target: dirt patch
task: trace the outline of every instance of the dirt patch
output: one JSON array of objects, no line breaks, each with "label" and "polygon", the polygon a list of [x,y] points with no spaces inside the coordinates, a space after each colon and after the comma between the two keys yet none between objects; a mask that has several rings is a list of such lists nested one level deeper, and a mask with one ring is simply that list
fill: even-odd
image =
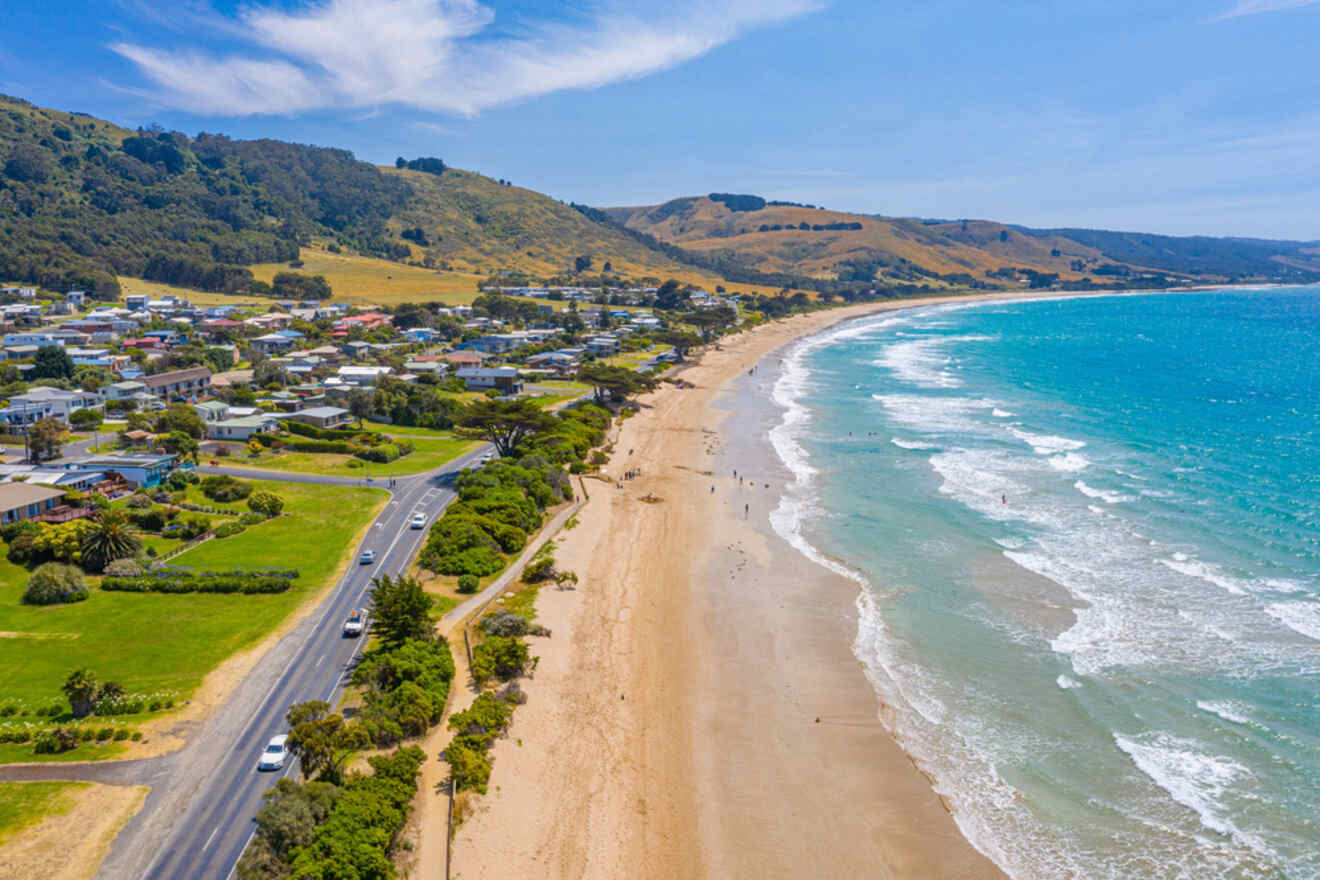
[{"label": "dirt patch", "polygon": [[76,803],[61,815],[50,817],[21,832],[0,848],[0,880],[84,880],[95,875],[116,834],[141,807],[149,790],[147,786],[91,785],[72,795]]}]

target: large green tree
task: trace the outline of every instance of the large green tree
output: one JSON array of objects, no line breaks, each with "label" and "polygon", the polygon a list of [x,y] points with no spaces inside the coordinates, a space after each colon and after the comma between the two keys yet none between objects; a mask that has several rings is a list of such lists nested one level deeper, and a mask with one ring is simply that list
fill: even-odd
[{"label": "large green tree", "polygon": [[54,418],[46,418],[38,421],[28,428],[28,446],[30,459],[35,462],[59,457],[62,446],[67,436],[66,427]]},{"label": "large green tree", "polygon": [[504,457],[512,455],[519,442],[530,435],[554,427],[555,417],[545,412],[534,400],[524,398],[513,400],[485,400],[475,401],[456,414],[454,423],[459,433],[467,436],[486,440],[494,445],[500,456]]},{"label": "large green tree", "polygon": [[72,358],[62,346],[54,344],[40,346],[36,351],[33,362],[32,377],[39,379],[63,379],[72,378],[74,371],[74,364]]},{"label": "large green tree", "polygon": [[691,349],[702,344],[702,339],[694,333],[686,331],[671,329],[653,334],[652,338],[659,343],[672,346],[679,361],[685,360]]},{"label": "large green tree", "polygon": [[185,404],[173,404],[157,416],[154,425],[156,432],[161,433],[181,432],[195,439],[201,439],[205,432],[205,426],[200,416],[192,406]]},{"label": "large green tree", "polygon": [[343,769],[354,750],[367,747],[371,744],[366,730],[358,723],[347,723],[341,715],[330,713],[328,704],[321,701],[310,701],[291,706],[286,716],[291,729],[287,746],[300,761],[305,779],[318,778],[323,781],[338,784],[343,781]]},{"label": "large green tree", "polygon": [[387,645],[398,645],[410,639],[428,640],[434,638],[434,625],[430,619],[429,613],[434,601],[423,589],[416,579],[401,575],[395,578],[385,575],[373,580],[370,596],[373,633]]},{"label": "large green tree", "polygon": [[604,403],[609,400],[620,401],[626,399],[629,395],[653,388],[655,383],[651,378],[628,368],[599,363],[592,363],[582,366],[576,377],[578,381],[592,386],[597,402]]}]

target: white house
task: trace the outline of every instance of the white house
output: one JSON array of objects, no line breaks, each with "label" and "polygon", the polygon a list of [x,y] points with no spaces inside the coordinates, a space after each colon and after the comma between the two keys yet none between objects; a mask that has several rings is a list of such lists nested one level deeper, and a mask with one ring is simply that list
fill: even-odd
[{"label": "white house", "polygon": [[361,366],[348,365],[338,368],[337,375],[346,383],[359,386],[371,386],[376,384],[381,376],[390,375],[394,370],[388,366]]},{"label": "white house", "polygon": [[27,393],[11,396],[9,406],[0,411],[0,421],[11,426],[25,426],[48,417],[67,422],[70,414],[76,410],[95,407],[99,404],[99,397],[93,392],[69,391],[38,386]]},{"label": "white house", "polygon": [[512,367],[494,368],[483,368],[477,367],[460,369],[454,374],[460,379],[464,381],[466,387],[471,390],[494,388],[506,394],[514,394],[522,391],[522,383],[517,369]]},{"label": "white house", "polygon": [[247,441],[256,433],[273,433],[279,430],[279,419],[273,415],[264,413],[255,415],[231,418],[208,423],[207,432],[209,438],[219,440]]}]

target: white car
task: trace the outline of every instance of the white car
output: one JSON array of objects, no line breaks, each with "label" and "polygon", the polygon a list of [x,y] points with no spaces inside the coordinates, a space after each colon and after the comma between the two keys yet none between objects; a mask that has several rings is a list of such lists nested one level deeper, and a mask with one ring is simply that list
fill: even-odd
[{"label": "white car", "polygon": [[494,461],[496,456],[492,453],[486,453],[481,456],[480,460],[480,464],[484,465]]},{"label": "white car", "polygon": [[421,512],[415,512],[409,520],[409,527],[412,529],[421,529],[425,527],[427,522],[426,515]]},{"label": "white car", "polygon": [[360,556],[360,564],[365,565],[373,564],[375,561],[375,555],[374,550],[363,550]]},{"label": "white car", "polygon": [[288,735],[278,735],[271,739],[259,759],[258,770],[278,770],[283,768],[288,752],[287,743]]},{"label": "white car", "polygon": [[343,635],[346,637],[358,637],[365,631],[367,622],[367,613],[365,609],[354,609],[350,613],[343,626]]}]

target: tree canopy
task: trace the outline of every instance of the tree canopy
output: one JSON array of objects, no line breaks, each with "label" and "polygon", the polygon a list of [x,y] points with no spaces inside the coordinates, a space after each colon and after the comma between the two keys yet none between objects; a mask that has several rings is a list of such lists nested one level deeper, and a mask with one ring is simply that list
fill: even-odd
[{"label": "tree canopy", "polygon": [[500,456],[512,456],[520,440],[539,431],[547,430],[555,424],[554,417],[542,410],[537,402],[525,398],[513,400],[483,400],[475,401],[456,414],[454,421],[457,431],[463,435],[486,440],[495,446]]}]

